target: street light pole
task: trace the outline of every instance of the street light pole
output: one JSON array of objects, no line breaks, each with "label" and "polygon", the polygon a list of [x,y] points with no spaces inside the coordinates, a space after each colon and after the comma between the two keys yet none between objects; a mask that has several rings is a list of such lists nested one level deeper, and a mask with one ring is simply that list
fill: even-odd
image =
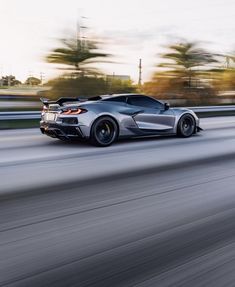
[{"label": "street light pole", "polygon": [[138,85],[140,89],[142,85],[142,59],[139,59],[139,67],[138,65],[139,70],[139,74]]}]

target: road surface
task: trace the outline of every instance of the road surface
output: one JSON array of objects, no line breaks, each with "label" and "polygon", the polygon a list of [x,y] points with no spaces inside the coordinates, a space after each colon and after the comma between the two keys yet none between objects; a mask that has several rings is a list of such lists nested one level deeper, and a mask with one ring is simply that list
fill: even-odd
[{"label": "road surface", "polygon": [[205,131],[189,139],[183,139],[172,137],[122,141],[108,148],[95,148],[83,143],[65,143],[43,136],[36,130],[0,131],[0,140],[0,286],[56,286],[100,286],[104,287],[123,286],[216,286],[234,286],[235,276],[235,117],[203,119],[202,126]]}]

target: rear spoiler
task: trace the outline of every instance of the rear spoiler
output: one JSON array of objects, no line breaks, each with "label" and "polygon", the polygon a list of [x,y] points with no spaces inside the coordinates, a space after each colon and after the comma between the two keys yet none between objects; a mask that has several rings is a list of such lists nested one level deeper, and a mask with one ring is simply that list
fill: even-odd
[{"label": "rear spoiler", "polygon": [[53,101],[54,100],[50,100],[46,98],[40,98],[40,101],[46,106],[48,106],[50,104],[59,104],[60,106],[65,102],[71,102],[80,101],[82,100],[78,98],[66,97],[61,97],[63,98],[58,98],[60,99]]}]

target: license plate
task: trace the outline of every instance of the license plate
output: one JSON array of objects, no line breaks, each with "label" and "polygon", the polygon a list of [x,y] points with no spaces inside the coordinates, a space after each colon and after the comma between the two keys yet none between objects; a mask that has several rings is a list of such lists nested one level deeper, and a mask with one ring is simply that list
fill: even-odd
[{"label": "license plate", "polygon": [[54,121],[55,120],[55,116],[57,116],[53,113],[46,113],[45,116],[45,120],[48,121]]}]

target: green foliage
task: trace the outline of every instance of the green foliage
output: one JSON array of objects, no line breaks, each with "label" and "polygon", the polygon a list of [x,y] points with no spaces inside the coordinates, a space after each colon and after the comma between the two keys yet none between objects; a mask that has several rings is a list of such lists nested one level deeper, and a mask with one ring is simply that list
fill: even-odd
[{"label": "green foliage", "polygon": [[215,84],[219,90],[228,91],[234,91],[235,89],[235,69],[233,68],[234,69],[230,68],[232,69],[226,69],[219,72],[215,80]]},{"label": "green foliage", "polygon": [[105,79],[93,65],[105,59],[110,55],[99,51],[97,42],[89,40],[86,41],[74,38],[61,39],[61,47],[55,49],[47,56],[46,60],[50,63],[62,64],[66,72],[64,76],[56,79],[48,83],[52,88],[52,90],[42,93],[49,98],[70,97],[77,97],[81,96],[86,97],[103,94],[112,93],[126,93],[135,91],[135,88],[130,81],[124,81],[115,79],[111,80]]},{"label": "green foliage", "polygon": [[36,86],[41,84],[41,80],[35,77],[28,77],[25,82],[26,85],[32,85]]},{"label": "green foliage", "polygon": [[169,62],[164,62],[158,65],[158,67],[166,68],[170,71],[171,75],[175,78],[181,79],[184,84],[187,80],[187,85],[190,89],[192,86],[192,80],[200,73],[199,69],[209,64],[213,63],[217,63],[217,61],[213,55],[203,49],[199,48],[196,43],[188,42],[184,42],[186,43],[175,44],[168,47],[170,51],[169,53],[162,54],[163,59],[169,60]]},{"label": "green foliage", "polygon": [[15,78],[15,76],[11,75],[6,75],[8,76],[3,76],[0,80],[0,86],[13,86],[20,85],[21,83],[20,81]]},{"label": "green foliage", "polygon": [[159,68],[165,68],[154,73],[152,80],[144,84],[143,91],[147,94],[154,95],[162,99],[176,99],[177,101],[180,99],[184,100],[186,104],[206,104],[212,102],[216,96],[216,92],[212,85],[213,81],[213,78],[211,70],[211,64],[214,64],[218,62],[214,55],[197,46],[197,43],[187,42],[183,43],[170,45],[168,48],[168,52],[161,55],[165,61],[158,65]]},{"label": "green foliage", "polygon": [[174,45],[170,45],[169,48],[171,52],[163,54],[162,58],[168,59],[172,62],[167,63],[163,63],[158,66],[163,67],[165,67],[177,70],[178,71],[186,71],[196,67],[201,67],[206,65],[206,64],[218,62],[214,59],[214,56],[206,51],[200,48],[198,48],[196,43],[189,42],[185,42],[185,43],[176,44]]},{"label": "green foliage", "polygon": [[99,51],[97,42],[89,40],[84,41],[84,40],[73,38],[69,38],[67,39],[60,39],[61,47],[55,49],[47,56],[46,60],[50,63],[54,63],[63,65],[66,72],[64,76],[56,79],[47,84],[53,88],[49,91],[44,93],[50,98],[56,98],[64,96],[72,97],[85,96],[85,97],[109,93],[114,93],[131,92],[135,90],[131,82],[127,81],[114,80],[110,81],[106,80],[94,66],[94,64],[105,60],[109,55]]},{"label": "green foliage", "polygon": [[78,76],[79,75],[83,76],[86,74],[96,74],[97,70],[92,66],[93,64],[101,61],[101,59],[108,57],[108,54],[104,53],[98,51],[98,44],[94,41],[86,40],[86,41],[78,39],[72,38],[66,39],[60,39],[61,47],[54,49],[46,58],[47,62],[56,64],[60,64],[65,65],[64,70]]},{"label": "green foliage", "polygon": [[80,97],[78,96],[88,97],[96,95],[108,94],[119,93],[125,93],[134,92],[136,89],[130,81],[125,81],[115,80],[111,82],[106,80],[105,78],[99,77],[81,77],[77,78],[63,78],[55,79],[47,84],[52,86],[52,90],[43,92],[43,96],[47,97],[51,99],[56,99],[62,97]]},{"label": "green foliage", "polygon": [[131,80],[109,79],[107,81],[106,79],[107,91],[108,94],[123,93],[132,93],[136,92],[137,88],[135,85],[134,86]]}]

